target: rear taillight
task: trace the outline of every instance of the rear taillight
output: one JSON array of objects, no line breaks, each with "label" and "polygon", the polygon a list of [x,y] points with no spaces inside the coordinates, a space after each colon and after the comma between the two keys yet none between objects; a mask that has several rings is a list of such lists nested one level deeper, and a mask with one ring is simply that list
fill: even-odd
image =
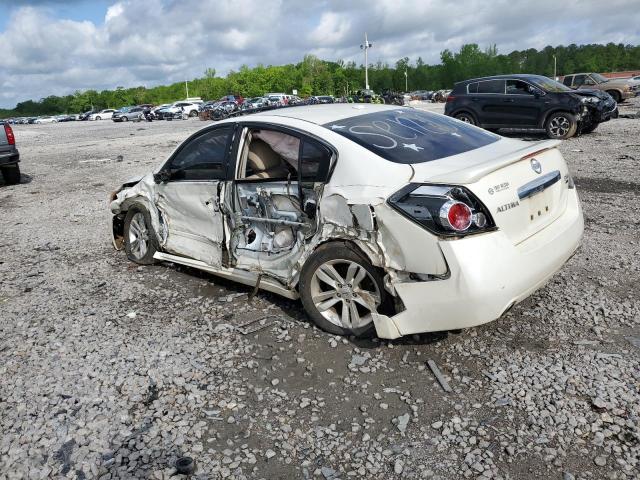
[{"label": "rear taillight", "polygon": [[9,124],[4,124],[4,128],[7,140],[9,145],[15,145],[15,137],[11,127]]},{"label": "rear taillight", "polygon": [[461,202],[453,201],[447,201],[440,209],[440,223],[457,232],[465,232],[471,225],[473,215],[469,206]]},{"label": "rear taillight", "polygon": [[430,231],[441,236],[458,236],[481,232],[495,229],[495,224],[488,210],[477,197],[464,187],[458,186],[417,184],[413,183],[408,185],[390,197],[388,201],[391,206],[399,212]]},{"label": "rear taillight", "polygon": [[448,95],[446,99],[446,103],[452,102],[454,101],[456,97],[450,94],[451,95]]}]

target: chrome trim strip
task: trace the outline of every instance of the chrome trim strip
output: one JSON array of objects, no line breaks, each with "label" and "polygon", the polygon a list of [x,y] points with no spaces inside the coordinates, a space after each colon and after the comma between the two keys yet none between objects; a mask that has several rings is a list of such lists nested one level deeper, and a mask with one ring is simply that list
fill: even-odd
[{"label": "chrome trim strip", "polygon": [[552,185],[558,182],[561,178],[561,174],[559,170],[555,170],[544,175],[532,181],[525,184],[518,188],[517,192],[520,200],[530,197],[538,193],[543,191]]}]

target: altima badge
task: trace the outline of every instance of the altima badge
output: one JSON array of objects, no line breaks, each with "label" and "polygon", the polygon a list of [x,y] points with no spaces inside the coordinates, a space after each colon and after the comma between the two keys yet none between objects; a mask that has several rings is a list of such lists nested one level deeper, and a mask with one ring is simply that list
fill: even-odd
[{"label": "altima badge", "polygon": [[530,162],[532,168],[535,173],[540,174],[542,171],[542,167],[538,160],[534,158],[532,158]]}]

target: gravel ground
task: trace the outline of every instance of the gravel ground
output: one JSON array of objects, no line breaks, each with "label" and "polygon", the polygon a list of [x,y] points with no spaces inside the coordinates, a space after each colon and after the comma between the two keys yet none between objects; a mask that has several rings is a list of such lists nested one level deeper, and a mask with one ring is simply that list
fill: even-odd
[{"label": "gravel ground", "polygon": [[[155,167],[188,134],[205,125],[199,121],[112,124],[100,122],[15,127],[24,176],[20,186],[0,186],[0,319],[0,478],[170,478],[176,458],[187,454],[196,460],[196,478],[441,479],[631,479],[640,477],[640,296],[640,214],[635,204],[640,200],[640,119],[620,118],[601,125],[594,133],[567,141],[560,147],[569,162],[587,215],[584,247],[549,284],[498,321],[459,333],[421,335],[390,342],[354,340],[327,335],[310,325],[299,304],[262,292],[249,302],[250,289],[189,269],[169,264],[140,268],[112,249],[107,196],[125,179]],[[269,314],[274,324],[245,336],[235,327]],[[434,359],[454,391],[445,393],[427,365]],[[638,97],[622,110],[631,114],[640,108]]]}]

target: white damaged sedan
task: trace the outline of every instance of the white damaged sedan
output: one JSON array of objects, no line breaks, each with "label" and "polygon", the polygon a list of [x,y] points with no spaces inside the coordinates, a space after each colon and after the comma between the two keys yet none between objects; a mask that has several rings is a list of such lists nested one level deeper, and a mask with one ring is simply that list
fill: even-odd
[{"label": "white damaged sedan", "polygon": [[184,141],[155,172],[125,184],[112,195],[114,246],[124,248],[129,259],[140,264],[169,261],[199,269],[293,299],[300,299],[309,317],[322,329],[335,334],[373,334],[390,339],[415,333],[466,328],[492,321],[542,286],[577,251],[583,232],[583,217],[576,189],[556,141],[526,142],[505,138],[442,115],[401,107],[344,104],[292,107],[230,119],[207,126]]}]

